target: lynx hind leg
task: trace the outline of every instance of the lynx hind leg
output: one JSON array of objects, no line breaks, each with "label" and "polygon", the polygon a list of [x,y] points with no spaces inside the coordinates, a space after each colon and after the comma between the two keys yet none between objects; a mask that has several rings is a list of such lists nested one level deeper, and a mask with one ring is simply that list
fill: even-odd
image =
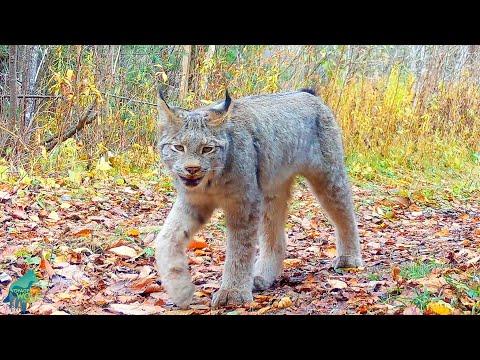
[{"label": "lynx hind leg", "polygon": [[336,237],[337,257],[334,262],[334,268],[358,267],[362,265],[359,236],[354,212],[352,195],[350,185],[343,163],[336,166],[331,167],[327,173],[318,171],[316,174],[310,174],[307,179],[312,189],[329,218],[335,226],[336,230]]},{"label": "lynx hind leg", "polygon": [[254,290],[264,290],[270,287],[278,276],[281,274],[286,251],[286,244],[285,223],[291,184],[291,179],[278,189],[276,193],[269,195],[265,195],[264,198],[260,231],[259,250],[259,254],[254,267]]}]

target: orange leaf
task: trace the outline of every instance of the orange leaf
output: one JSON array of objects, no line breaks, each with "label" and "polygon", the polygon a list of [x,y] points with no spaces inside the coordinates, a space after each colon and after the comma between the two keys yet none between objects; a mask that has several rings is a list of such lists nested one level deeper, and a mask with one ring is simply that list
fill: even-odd
[{"label": "orange leaf", "polygon": [[127,230],[126,235],[134,237],[138,237],[140,233],[140,231],[139,230],[135,228],[132,228]]},{"label": "orange leaf", "polygon": [[368,311],[368,307],[365,305],[361,305],[357,308],[357,312],[361,314],[366,314]]},{"label": "orange leaf", "polygon": [[329,258],[335,258],[336,256],[336,248],[335,246],[331,246],[327,248],[323,251],[323,254]]},{"label": "orange leaf", "polygon": [[52,275],[53,277],[54,271],[51,265],[48,261],[43,255],[39,266],[40,269],[45,271],[46,274],[49,279],[50,279]]},{"label": "orange leaf", "polygon": [[398,281],[401,280],[400,271],[401,271],[399,267],[393,267],[392,270],[391,275],[392,273],[392,277],[394,281]]},{"label": "orange leaf", "polygon": [[283,264],[286,269],[299,267],[302,264],[302,260],[297,258],[286,258],[288,259],[284,259]]},{"label": "orange leaf", "polygon": [[202,249],[208,247],[208,244],[204,241],[199,241],[191,240],[187,247],[188,250],[197,249]]},{"label": "orange leaf", "polygon": [[445,228],[435,233],[435,236],[441,237],[445,237],[449,235],[450,233],[448,228]]},{"label": "orange leaf", "polygon": [[91,235],[93,230],[85,228],[87,229],[84,229],[80,230],[75,233],[74,234],[75,237],[86,237]]},{"label": "orange leaf", "polygon": [[469,215],[467,213],[463,213],[460,217],[461,220],[465,220],[464,221],[469,219]]},{"label": "orange leaf", "polygon": [[131,287],[132,289],[143,293],[147,288],[148,287],[153,283],[155,279],[152,277],[145,277],[147,278],[142,278],[135,281],[131,284]]},{"label": "orange leaf", "polygon": [[148,294],[157,292],[161,292],[163,291],[163,287],[155,283],[151,283],[153,284],[148,285],[144,291],[142,292]]}]

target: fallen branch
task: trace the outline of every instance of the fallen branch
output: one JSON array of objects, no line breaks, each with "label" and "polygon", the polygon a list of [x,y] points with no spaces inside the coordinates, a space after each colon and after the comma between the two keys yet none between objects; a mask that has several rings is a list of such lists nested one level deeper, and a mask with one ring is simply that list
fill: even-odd
[{"label": "fallen branch", "polygon": [[75,135],[75,134],[83,129],[85,125],[90,124],[94,120],[98,113],[94,110],[95,104],[93,102],[78,121],[76,125],[72,127],[62,134],[58,134],[47,139],[44,143],[45,146],[48,151],[52,150],[56,145]]}]

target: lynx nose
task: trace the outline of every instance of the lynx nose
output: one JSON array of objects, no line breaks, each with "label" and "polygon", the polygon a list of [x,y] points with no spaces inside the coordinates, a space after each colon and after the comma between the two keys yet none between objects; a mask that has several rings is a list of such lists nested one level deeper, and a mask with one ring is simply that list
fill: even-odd
[{"label": "lynx nose", "polygon": [[200,169],[200,167],[198,166],[189,166],[185,167],[185,170],[191,174],[192,175],[193,175],[199,171]]}]

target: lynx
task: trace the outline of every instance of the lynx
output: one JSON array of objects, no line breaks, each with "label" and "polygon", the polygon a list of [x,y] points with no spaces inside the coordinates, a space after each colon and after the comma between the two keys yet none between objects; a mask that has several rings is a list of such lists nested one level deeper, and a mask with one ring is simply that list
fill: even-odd
[{"label": "lynx", "polygon": [[[224,100],[191,111],[168,105],[160,91],[158,101],[160,131],[159,148],[163,162],[171,173],[177,192],[177,198],[156,240],[156,261],[162,284],[172,301],[181,308],[188,308],[195,290],[187,265],[186,247],[192,237],[209,219],[213,211],[217,208],[224,210],[227,227],[226,257],[220,288],[212,297],[212,308],[230,305],[239,305],[253,300],[251,291],[268,289],[281,273],[286,250],[286,237],[284,226],[291,185],[296,175],[304,176],[336,230],[337,256],[333,264],[334,268],[362,266],[360,245],[349,182],[343,160],[344,156],[340,130],[331,111],[312,90],[304,89],[297,91],[244,97],[232,100],[227,91]],[[258,244],[260,252],[255,260]]]}]

